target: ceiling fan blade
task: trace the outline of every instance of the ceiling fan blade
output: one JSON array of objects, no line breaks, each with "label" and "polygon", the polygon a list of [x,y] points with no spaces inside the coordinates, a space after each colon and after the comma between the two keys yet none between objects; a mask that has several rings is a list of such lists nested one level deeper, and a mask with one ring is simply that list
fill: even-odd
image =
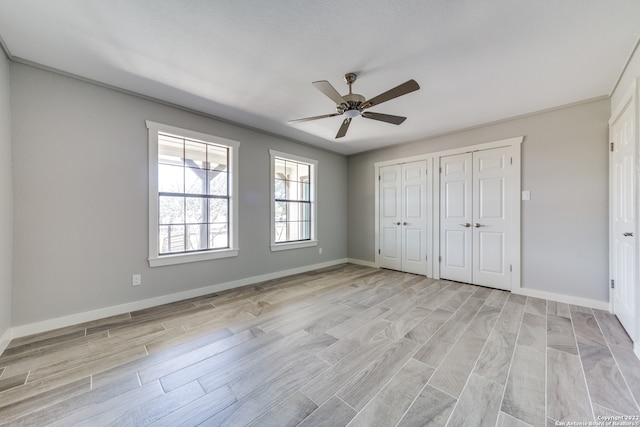
[{"label": "ceiling fan blade", "polygon": [[336,103],[336,105],[344,104],[348,104],[347,102],[328,81],[324,80],[320,81],[316,81],[312,83],[316,88]]},{"label": "ceiling fan blade", "polygon": [[406,117],[391,115],[379,113],[371,112],[362,112],[361,116],[366,118],[380,121],[393,124],[398,125],[402,124],[406,119]]},{"label": "ceiling fan blade", "polygon": [[364,102],[360,110],[374,106],[398,97],[420,89],[420,87],[416,81],[412,79],[393,88],[387,91]]},{"label": "ceiling fan blade", "polygon": [[289,120],[288,123],[302,122],[309,121],[326,118],[332,117],[340,115],[341,114],[335,113],[331,113],[333,114],[329,114],[311,117],[304,118],[292,120]]},{"label": "ceiling fan blade", "polygon": [[336,139],[343,137],[346,135],[348,129],[352,119],[348,117],[346,118],[345,118],[335,138]]}]

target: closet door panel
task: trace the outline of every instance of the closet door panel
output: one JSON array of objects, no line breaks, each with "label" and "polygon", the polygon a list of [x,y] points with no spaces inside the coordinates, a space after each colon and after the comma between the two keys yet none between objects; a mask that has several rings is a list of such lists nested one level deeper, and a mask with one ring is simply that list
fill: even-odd
[{"label": "closet door panel", "polygon": [[380,205],[379,209],[380,221],[379,220],[380,228],[379,234],[380,238],[380,254],[379,261],[380,267],[398,270],[401,270],[402,262],[402,249],[401,218],[402,200],[401,189],[401,169],[400,165],[395,165],[380,168]]},{"label": "closet door panel", "polygon": [[472,187],[472,153],[465,153],[457,155],[442,157],[440,161],[441,172],[440,177],[440,275],[443,278],[461,282],[472,283]]},{"label": "closet door panel", "polygon": [[402,222],[401,226],[403,235],[402,244],[403,251],[402,258],[402,271],[418,274],[426,275],[426,217],[427,205],[426,201],[427,167],[427,161],[419,161],[402,164],[402,185],[403,201]]},{"label": "closet door panel", "polygon": [[507,234],[510,228],[510,214],[506,197],[509,192],[510,157],[508,147],[473,152],[473,271],[472,275],[474,284],[503,289],[509,289],[509,267],[507,263]]}]

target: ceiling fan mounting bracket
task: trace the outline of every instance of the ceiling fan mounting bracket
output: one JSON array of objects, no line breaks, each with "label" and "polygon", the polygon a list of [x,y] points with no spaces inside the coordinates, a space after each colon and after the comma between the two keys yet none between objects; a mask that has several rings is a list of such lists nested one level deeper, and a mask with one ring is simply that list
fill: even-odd
[{"label": "ceiling fan mounting bracket", "polygon": [[356,80],[357,78],[357,74],[355,73],[348,73],[344,75],[344,78],[345,82],[349,85],[353,84]]}]

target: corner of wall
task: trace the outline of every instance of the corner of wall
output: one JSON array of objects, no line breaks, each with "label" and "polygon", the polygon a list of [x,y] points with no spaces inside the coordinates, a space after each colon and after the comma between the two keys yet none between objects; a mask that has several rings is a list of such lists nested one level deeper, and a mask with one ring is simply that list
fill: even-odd
[{"label": "corner of wall", "polygon": [[0,354],[4,351],[12,336],[13,266],[13,168],[10,96],[10,60],[3,46],[0,50]]},{"label": "corner of wall", "polygon": [[8,328],[1,336],[0,334],[0,356],[8,346],[11,341],[13,337],[13,332],[12,328]]}]

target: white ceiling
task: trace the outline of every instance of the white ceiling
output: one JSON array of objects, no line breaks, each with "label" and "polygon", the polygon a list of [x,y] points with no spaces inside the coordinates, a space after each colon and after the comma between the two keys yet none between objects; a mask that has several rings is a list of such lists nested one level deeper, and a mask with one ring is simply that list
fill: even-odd
[{"label": "white ceiling", "polygon": [[[609,94],[640,37],[640,0],[371,0],[367,1],[321,0],[3,0],[0,4],[0,35],[13,58],[49,67],[344,154],[349,154],[422,138]],[[335,112],[335,104],[312,86],[311,81],[329,80],[340,93],[348,92],[342,78],[347,71],[359,73],[353,91],[370,98],[413,77],[422,89],[370,109],[376,112],[408,116],[400,127],[356,117],[345,138],[333,139],[343,119],[338,117],[288,125],[287,120]]]}]

